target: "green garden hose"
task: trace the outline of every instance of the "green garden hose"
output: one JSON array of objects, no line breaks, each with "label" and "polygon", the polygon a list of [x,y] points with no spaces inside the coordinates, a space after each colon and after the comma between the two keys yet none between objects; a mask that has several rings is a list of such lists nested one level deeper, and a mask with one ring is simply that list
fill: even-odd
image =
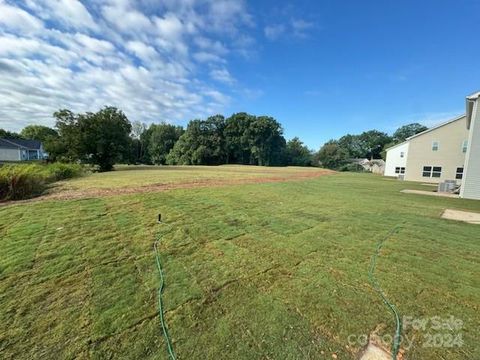
[{"label": "green garden hose", "polygon": [[168,331],[164,317],[164,313],[162,295],[164,288],[164,276],[162,268],[158,248],[158,244],[161,238],[157,238],[153,245],[156,259],[156,263],[159,275],[159,280],[158,301],[159,315],[163,333],[165,340],[167,344],[168,353],[171,360],[176,360],[176,358],[171,339],[169,335]]},{"label": "green garden hose", "polygon": [[374,275],[374,272],[377,258],[383,245],[391,236],[399,231],[400,227],[401,226],[397,225],[383,238],[378,242],[375,252],[371,259],[371,263],[369,271],[369,279],[376,292],[380,295],[383,301],[394,315],[396,324],[396,329],[395,334],[393,339],[392,350],[392,359],[397,360],[397,356],[399,351],[401,339],[402,325],[399,313],[395,305],[389,302]]}]

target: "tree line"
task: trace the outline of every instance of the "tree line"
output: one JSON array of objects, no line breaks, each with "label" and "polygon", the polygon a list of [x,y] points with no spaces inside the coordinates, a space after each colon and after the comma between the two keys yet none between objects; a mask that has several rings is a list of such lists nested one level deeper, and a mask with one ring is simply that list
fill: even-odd
[{"label": "tree line", "polygon": [[283,128],[277,120],[269,116],[256,116],[243,112],[234,114],[226,119],[223,115],[215,115],[203,120],[199,119],[191,120],[185,128],[165,123],[147,125],[140,122],[131,122],[122,111],[114,107],[105,107],[95,113],[90,112],[77,114],[67,109],[62,109],[54,113],[55,128],[38,125],[29,125],[18,134],[0,129],[0,137],[33,139],[42,141],[51,161],[80,162],[96,165],[100,171],[111,171],[115,163],[171,165],[206,165],[237,164],[271,166],[291,165],[296,166],[319,166],[339,170],[354,170],[351,160],[360,158],[379,159],[385,156],[385,149],[417,133],[428,129],[422,125],[415,123],[400,127],[392,136],[377,130],[370,130],[357,135],[348,134],[325,143],[318,152],[312,151],[297,137],[287,141],[283,135]]},{"label": "tree line", "polygon": [[376,130],[366,131],[358,135],[347,134],[338,139],[334,139],[330,140],[323,145],[315,156],[315,162],[320,163],[324,167],[337,170],[347,171],[356,169],[356,165],[351,161],[355,159],[385,159],[386,153],[386,149],[404,141],[408,138],[427,129],[427,127],[418,123],[414,123],[402,126],[395,131],[391,137],[387,133]]},{"label": "tree line", "polygon": [[100,171],[110,171],[115,163],[142,164],[199,165],[242,164],[270,166],[290,165],[305,166],[313,165],[313,153],[297,138],[288,141],[284,138],[282,125],[271,116],[257,116],[245,113],[237,113],[227,118],[222,115],[211,116],[204,120],[196,119],[189,122],[186,128],[165,123],[146,125],[139,122],[131,123],[122,111],[114,107],[106,107],[95,113],[90,112],[78,114],[66,109],[62,109],[54,113],[55,128],[38,125],[29,125],[18,134],[0,129],[0,137],[33,139],[42,141],[51,161],[80,162],[96,165]]}]

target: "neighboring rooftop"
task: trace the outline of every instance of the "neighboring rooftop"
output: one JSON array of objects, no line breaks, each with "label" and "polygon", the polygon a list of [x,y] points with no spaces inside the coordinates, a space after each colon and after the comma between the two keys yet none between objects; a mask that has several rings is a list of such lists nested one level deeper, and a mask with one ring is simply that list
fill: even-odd
[{"label": "neighboring rooftop", "polygon": [[40,150],[41,146],[41,142],[36,140],[15,139],[11,139],[1,138],[0,141],[0,147],[5,148],[20,148],[34,150]]}]

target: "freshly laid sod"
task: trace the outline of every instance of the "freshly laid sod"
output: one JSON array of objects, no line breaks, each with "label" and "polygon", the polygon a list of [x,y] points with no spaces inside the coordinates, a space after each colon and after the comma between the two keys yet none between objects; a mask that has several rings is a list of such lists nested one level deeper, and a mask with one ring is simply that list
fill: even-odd
[{"label": "freshly laid sod", "polygon": [[[363,347],[353,340],[378,328],[380,334],[394,334],[393,317],[368,282],[369,263],[377,242],[397,224],[402,228],[385,243],[377,263],[376,275],[387,296],[403,315],[419,319],[455,317],[463,322],[461,329],[425,330],[407,327],[404,334],[413,342],[406,354],[411,359],[479,359],[478,332],[480,324],[480,226],[440,219],[443,208],[480,211],[480,202],[399,193],[404,188],[423,189],[429,188],[370,175],[344,173],[299,181],[237,185],[57,201],[41,201],[0,207],[0,358],[84,358],[167,359],[166,345],[161,332],[157,309],[158,276],[152,244],[159,235],[161,258],[166,276],[166,288],[164,294],[165,316],[178,359],[333,359],[355,359]],[[463,345],[428,347],[428,333],[462,337]],[[74,182],[75,186],[91,186],[99,177],[91,176]],[[173,170],[171,176],[183,178],[186,170]],[[149,175],[136,170],[139,182]],[[156,223],[160,212],[165,222]],[[213,168],[204,168],[209,175]]]},{"label": "freshly laid sod", "polygon": [[132,165],[116,166],[117,171],[100,173],[96,173],[88,177],[75,179],[67,182],[62,182],[60,188],[65,189],[83,190],[94,189],[105,189],[146,186],[150,185],[163,184],[191,183],[197,181],[212,181],[254,179],[262,179],[276,177],[288,178],[300,174],[314,174],[320,170],[316,168],[294,167],[267,167],[230,165],[214,166],[134,166]]}]

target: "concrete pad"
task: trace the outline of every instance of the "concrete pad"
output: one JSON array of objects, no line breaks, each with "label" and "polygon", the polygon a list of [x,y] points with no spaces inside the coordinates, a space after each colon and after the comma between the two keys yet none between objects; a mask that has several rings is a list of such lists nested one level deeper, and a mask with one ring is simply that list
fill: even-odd
[{"label": "concrete pad", "polygon": [[446,193],[430,191],[416,190],[404,189],[406,190],[401,190],[402,193],[415,194],[424,195],[441,197],[454,198],[459,198],[459,195],[450,193]]},{"label": "concrete pad", "polygon": [[445,219],[460,221],[461,221],[473,224],[479,224],[480,226],[480,213],[462,211],[449,209],[446,209],[443,213],[441,217]]}]

